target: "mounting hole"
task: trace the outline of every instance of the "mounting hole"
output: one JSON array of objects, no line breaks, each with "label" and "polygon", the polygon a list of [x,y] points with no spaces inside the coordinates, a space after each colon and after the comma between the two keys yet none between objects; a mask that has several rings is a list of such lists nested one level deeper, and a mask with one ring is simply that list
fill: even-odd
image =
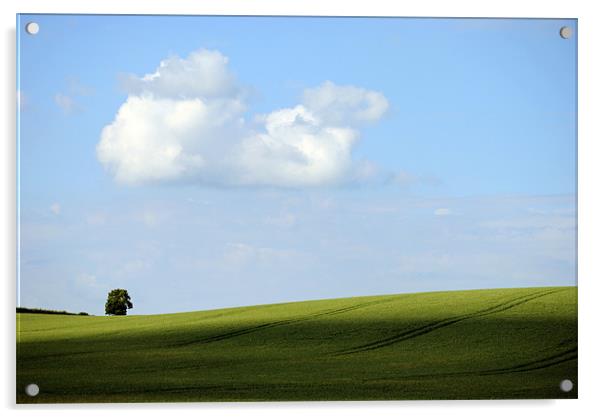
[{"label": "mounting hole", "polygon": [[564,392],[570,392],[573,388],[573,383],[571,380],[567,379],[560,381],[560,389]]},{"label": "mounting hole", "polygon": [[36,35],[39,31],[39,25],[35,22],[30,22],[26,24],[25,29],[28,34],[32,35]]},{"label": "mounting hole", "polygon": [[28,385],[27,385],[25,389],[26,394],[31,397],[34,397],[38,395],[40,390],[38,385],[33,383]]},{"label": "mounting hole", "polygon": [[571,28],[567,26],[563,26],[560,30],[560,36],[564,39],[569,39],[572,35],[572,30]]}]

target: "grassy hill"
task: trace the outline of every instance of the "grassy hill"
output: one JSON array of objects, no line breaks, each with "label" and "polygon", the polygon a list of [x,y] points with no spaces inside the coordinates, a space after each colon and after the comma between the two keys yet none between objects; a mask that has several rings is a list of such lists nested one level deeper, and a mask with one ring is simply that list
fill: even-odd
[{"label": "grassy hill", "polygon": [[[17,314],[17,401],[21,403],[42,402],[122,402],[167,401],[423,399],[550,398],[575,398],[577,393],[577,290],[574,286],[425,293],[362,297],[255,306],[176,314],[116,317],[70,316],[34,314]],[[40,395],[31,399],[23,393],[23,387],[32,382],[40,385]],[[566,394],[559,389],[560,381],[567,378],[576,384],[572,392]]]}]

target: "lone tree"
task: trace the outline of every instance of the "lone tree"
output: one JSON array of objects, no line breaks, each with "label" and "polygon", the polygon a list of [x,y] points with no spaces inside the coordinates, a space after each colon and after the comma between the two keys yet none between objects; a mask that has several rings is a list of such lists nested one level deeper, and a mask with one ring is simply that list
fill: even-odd
[{"label": "lone tree", "polygon": [[133,305],[127,290],[123,289],[114,289],[109,292],[106,304],[105,305],[105,314],[110,315],[127,315],[127,309],[132,309]]}]

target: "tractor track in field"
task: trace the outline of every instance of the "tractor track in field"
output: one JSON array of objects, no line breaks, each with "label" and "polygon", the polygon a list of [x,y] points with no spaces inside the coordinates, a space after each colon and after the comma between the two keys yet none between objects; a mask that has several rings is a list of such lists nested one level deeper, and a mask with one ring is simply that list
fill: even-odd
[{"label": "tractor track in field", "polygon": [[[520,373],[543,369],[564,363],[572,360],[577,359],[577,347],[572,348],[550,356],[527,362],[508,367],[470,371],[464,371],[441,373],[406,375],[401,375],[395,378],[395,380],[402,380],[430,378],[436,379],[440,378],[453,377],[481,376],[496,375]],[[381,381],[390,379],[371,379],[364,382],[377,383]]]},{"label": "tractor track in field", "polygon": [[411,329],[407,330],[395,335],[358,346],[330,353],[337,356],[346,355],[375,350],[424,335],[445,327],[453,325],[459,322],[505,311],[533,300],[552,294],[566,290],[564,289],[556,289],[552,290],[538,291],[512,299],[472,313],[459,315],[433,322]]},{"label": "tractor track in field", "polygon": [[414,377],[441,377],[464,376],[471,376],[475,375],[484,376],[526,372],[550,367],[570,361],[577,358],[577,347],[572,348],[550,356],[527,362],[508,367],[473,371],[444,373],[440,374],[411,376]]},{"label": "tractor track in field", "polygon": [[541,359],[536,360],[505,368],[486,370],[478,372],[478,374],[483,375],[503,374],[510,373],[516,373],[542,369],[566,362],[577,358],[577,346],[563,352]]},{"label": "tractor track in field", "polygon": [[317,312],[313,314],[276,321],[268,322],[254,326],[242,328],[232,331],[190,341],[183,342],[173,345],[173,347],[181,347],[190,345],[211,343],[229,339],[263,330],[302,322],[324,317],[342,314],[359,309],[392,301],[392,300],[405,297],[403,295],[385,299],[361,303],[340,308]]}]

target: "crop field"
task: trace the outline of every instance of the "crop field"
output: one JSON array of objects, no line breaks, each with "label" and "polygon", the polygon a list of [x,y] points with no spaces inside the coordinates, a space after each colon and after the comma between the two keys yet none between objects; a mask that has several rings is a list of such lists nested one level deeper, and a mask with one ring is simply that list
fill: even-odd
[{"label": "crop field", "polygon": [[[109,317],[17,313],[17,403],[92,402],[255,401],[314,400],[349,400],[577,398],[577,291],[576,287],[543,287],[386,295],[276,304],[174,314]],[[23,387],[34,382],[41,388],[38,397],[27,397]],[[567,394],[559,389],[562,379],[572,379],[575,388]]]}]

